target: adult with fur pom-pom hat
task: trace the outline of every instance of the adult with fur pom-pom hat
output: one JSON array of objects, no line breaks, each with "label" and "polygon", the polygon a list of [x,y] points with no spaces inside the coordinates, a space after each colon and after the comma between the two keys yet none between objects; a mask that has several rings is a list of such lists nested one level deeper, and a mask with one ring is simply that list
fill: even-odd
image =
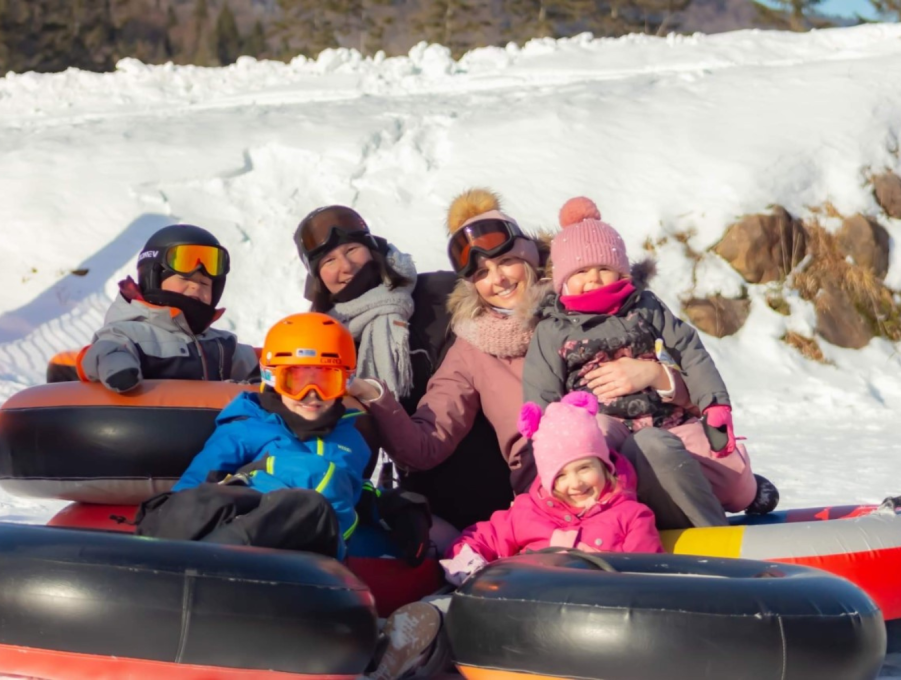
[{"label": "adult with fur pom-pom hat", "polygon": [[[363,381],[351,388],[364,402],[379,424],[385,450],[404,468],[415,471],[428,470],[448,460],[461,440],[483,413],[493,428],[509,473],[506,506],[513,494],[527,491],[536,474],[526,442],[516,429],[522,394],[521,374],[525,355],[532,337],[539,300],[550,292],[540,281],[541,244],[524,232],[515,218],[503,208],[500,196],[488,188],[470,188],[457,195],[450,203],[446,218],[451,260],[458,278],[448,303],[455,340],[411,418],[393,406],[388,395],[370,387]],[[469,468],[475,476],[479,469],[474,458]],[[473,477],[461,487],[472,488]]]}]

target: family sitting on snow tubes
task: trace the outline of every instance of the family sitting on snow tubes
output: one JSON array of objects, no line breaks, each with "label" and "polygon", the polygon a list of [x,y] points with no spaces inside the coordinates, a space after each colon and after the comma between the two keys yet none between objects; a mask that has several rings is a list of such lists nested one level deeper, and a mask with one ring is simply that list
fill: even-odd
[{"label": "family sitting on snow tubes", "polygon": [[[588,198],[571,198],[560,211],[561,230],[547,243],[524,233],[490,190],[474,189],[457,196],[448,213],[450,272],[418,274],[410,257],[370,231],[364,219],[349,207],[331,206],[312,211],[298,226],[294,240],[308,273],[306,291],[313,312],[288,316],[269,329],[260,358],[230,333],[212,329],[230,265],[229,254],[209,232],[189,225],[168,226],[152,236],[138,258],[138,282],[127,279],[79,365],[83,376],[116,392],[130,392],[145,378],[262,381],[263,391],[242,393],[219,414],[216,430],[172,491],[142,505],[138,532],[146,535],[311,551],[341,558],[358,519],[366,479],[372,474],[381,448],[400,471],[400,489],[379,494],[382,513],[414,563],[425,556],[430,522],[421,494],[444,521],[442,538],[433,527],[448,582],[457,586],[490,561],[555,545],[590,552],[663,552],[657,530],[726,525],[726,512],[766,513],[775,507],[779,494],[770,482],[752,473],[744,447],[735,443],[728,390],[695,330],[677,318],[647,287],[649,263],[630,264],[623,240]],[[383,680],[430,668],[441,655],[441,598],[432,604],[415,603],[400,610],[417,623],[415,636],[391,636],[396,616],[386,623],[385,643],[373,663],[372,676]]]}]

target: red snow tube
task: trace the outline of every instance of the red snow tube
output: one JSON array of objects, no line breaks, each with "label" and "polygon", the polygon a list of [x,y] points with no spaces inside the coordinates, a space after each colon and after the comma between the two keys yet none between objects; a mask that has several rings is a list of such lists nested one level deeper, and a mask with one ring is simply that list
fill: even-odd
[{"label": "red snow tube", "polygon": [[364,672],[376,645],[377,625],[373,598],[368,588],[335,560],[307,553],[224,546],[196,542],[143,539],[112,532],[84,531],[0,523],[0,601],[6,622],[0,627],[0,673],[39,677],[48,680],[97,680],[101,678],[140,680],[254,680],[299,678],[349,680]]}]

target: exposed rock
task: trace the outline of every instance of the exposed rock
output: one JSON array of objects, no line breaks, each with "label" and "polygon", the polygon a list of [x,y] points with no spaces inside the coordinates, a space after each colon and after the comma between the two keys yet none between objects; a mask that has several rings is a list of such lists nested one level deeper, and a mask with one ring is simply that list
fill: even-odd
[{"label": "exposed rock", "polygon": [[871,269],[881,280],[887,274],[889,263],[889,233],[875,219],[858,214],[846,219],[837,235],[838,243],[843,253],[850,255],[857,265]]},{"label": "exposed rock", "polygon": [[901,219],[901,177],[890,171],[874,178],[874,192],[877,202],[891,218]]},{"label": "exposed rock", "polygon": [[857,310],[848,295],[835,284],[827,284],[820,290],[815,304],[817,317],[816,330],[825,340],[839,347],[858,349],[866,346],[873,337],[873,333],[867,321]]},{"label": "exposed rock", "polygon": [[729,262],[749,283],[763,283],[782,280],[803,258],[806,252],[807,236],[799,220],[794,219],[784,208],[776,205],[772,215],[751,215],[730,226],[723,238],[715,247],[714,251]]},{"label": "exposed rock", "polygon": [[716,295],[703,298],[694,298],[683,304],[684,312],[693,325],[704,332],[717,337],[724,337],[736,333],[743,325],[747,319],[750,311],[750,299],[731,299]]}]

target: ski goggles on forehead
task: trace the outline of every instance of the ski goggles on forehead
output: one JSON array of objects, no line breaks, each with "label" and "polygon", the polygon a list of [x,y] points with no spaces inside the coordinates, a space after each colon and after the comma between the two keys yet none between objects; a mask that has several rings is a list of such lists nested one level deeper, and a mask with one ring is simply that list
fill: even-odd
[{"label": "ski goggles on forehead", "polygon": [[343,243],[352,242],[362,243],[368,246],[377,247],[366,223],[360,218],[351,214],[327,210],[313,215],[305,219],[300,225],[298,238],[302,257],[308,268],[311,260]]},{"label": "ski goggles on forehead", "polygon": [[476,268],[476,253],[482,254],[487,257],[494,257],[504,253],[512,247],[517,237],[523,237],[523,233],[515,223],[500,219],[483,219],[463,227],[453,234],[448,245],[448,254],[452,267],[457,275],[465,277],[471,276]]},{"label": "ski goggles on forehead", "polygon": [[162,262],[164,268],[179,274],[193,274],[202,268],[209,277],[216,277],[224,276],[229,272],[230,265],[228,252],[224,248],[216,246],[187,244],[179,244],[166,249]]},{"label": "ski goggles on forehead", "polygon": [[347,374],[345,370],[337,367],[311,366],[296,366],[262,367],[261,371],[263,383],[273,388],[277,393],[295,400],[303,399],[312,391],[316,392],[321,400],[328,401],[340,398],[346,394]]}]

